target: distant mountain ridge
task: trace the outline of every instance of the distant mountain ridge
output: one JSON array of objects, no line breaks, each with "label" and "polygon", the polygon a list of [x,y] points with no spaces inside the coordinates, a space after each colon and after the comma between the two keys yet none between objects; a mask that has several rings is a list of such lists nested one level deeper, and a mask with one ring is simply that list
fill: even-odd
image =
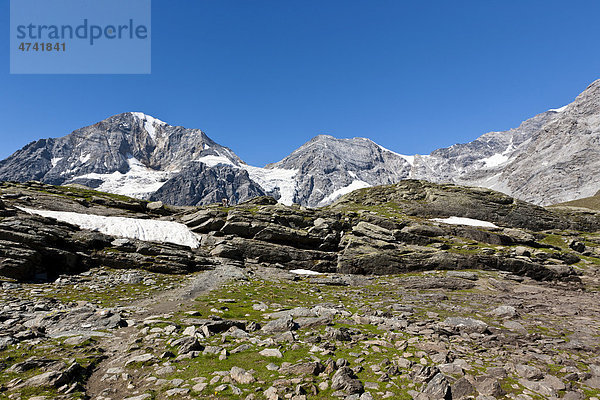
[{"label": "distant mountain ridge", "polygon": [[572,102],[566,106],[542,113],[524,122],[517,128],[504,132],[494,132],[486,134],[472,142],[434,151],[428,156],[416,156],[411,177],[438,182],[449,182],[465,185],[485,187],[503,192],[520,199],[543,205],[548,205],[594,195],[600,188],[600,176],[597,172],[600,166],[600,80],[596,80]]},{"label": "distant mountain ridge", "polygon": [[317,136],[280,161],[261,168],[247,165],[232,150],[213,141],[202,130],[173,126],[143,113],[129,112],[113,116],[59,138],[43,139],[30,143],[0,163],[0,180],[19,181],[37,180],[52,184],[81,184],[104,191],[179,205],[199,205],[217,202],[226,197],[233,204],[261,195],[271,195],[284,204],[296,203],[311,207],[327,205],[343,194],[364,187],[394,183],[407,178],[423,179],[435,182],[487,187],[536,204],[546,205],[591,196],[600,189],[600,176],[596,172],[600,166],[600,83],[599,79],[593,83],[569,105],[539,114],[506,132],[489,132],[471,142],[436,150],[428,155],[405,156],[384,148],[366,138],[339,139],[326,135]]}]

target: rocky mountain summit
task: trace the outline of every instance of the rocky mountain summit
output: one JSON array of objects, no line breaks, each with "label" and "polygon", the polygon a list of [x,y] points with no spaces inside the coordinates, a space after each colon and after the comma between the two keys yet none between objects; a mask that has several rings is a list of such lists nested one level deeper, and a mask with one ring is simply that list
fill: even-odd
[{"label": "rocky mountain summit", "polygon": [[390,151],[365,138],[339,139],[325,135],[317,136],[280,161],[262,168],[248,165],[229,149],[214,142],[200,130],[171,126],[159,120],[141,113],[124,113],[76,131],[62,138],[41,140],[31,143],[0,163],[0,180],[23,182],[34,179],[51,184],[82,184],[94,189],[146,199],[159,200],[172,205],[205,205],[226,199],[234,205],[257,196],[268,195],[287,205],[296,204],[311,207],[318,207],[330,204],[342,195],[361,188],[395,183],[408,178],[490,188],[535,204],[548,205],[591,196],[599,190],[600,182],[597,176],[600,124],[600,80],[593,83],[569,105],[542,113],[505,132],[490,132],[471,142],[436,150],[428,155],[407,156]]},{"label": "rocky mountain summit", "polygon": [[54,186],[38,182],[0,183],[0,399],[186,399],[205,398],[258,399],[537,399],[542,398],[591,399],[600,395],[600,359],[598,353],[600,266],[600,213],[576,207],[543,208],[490,190],[407,180],[396,184],[357,190],[318,210],[280,204],[272,197],[258,197],[235,206],[176,207],[72,186]]},{"label": "rocky mountain summit", "polygon": [[327,205],[342,195],[361,188],[395,183],[409,176],[411,168],[410,157],[400,155],[388,150],[365,138],[339,139],[326,135],[319,135],[276,164],[270,164],[265,168],[278,168],[298,171],[296,175],[296,193],[294,199],[296,203],[312,207]]}]

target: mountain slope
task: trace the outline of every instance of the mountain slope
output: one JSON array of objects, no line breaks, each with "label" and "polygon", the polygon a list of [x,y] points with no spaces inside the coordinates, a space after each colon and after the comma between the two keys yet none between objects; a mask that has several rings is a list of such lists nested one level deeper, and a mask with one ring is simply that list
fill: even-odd
[{"label": "mountain slope", "polygon": [[570,201],[557,204],[555,206],[559,207],[564,206],[572,207],[587,208],[592,210],[596,210],[600,211],[600,191],[593,196],[588,197]]},{"label": "mountain slope", "polygon": [[600,148],[600,81],[596,81],[590,86],[557,116],[532,135],[530,145],[511,162],[504,167],[497,179],[497,184],[492,187],[508,193],[515,197],[545,205],[577,199],[594,195],[600,187],[600,159],[598,155]]},{"label": "mountain slope", "polygon": [[481,174],[487,176],[502,168],[524,148],[528,145],[532,136],[547,123],[557,117],[558,113],[552,110],[538,115],[524,122],[517,128],[502,132],[489,132],[470,142],[462,144],[456,144],[447,148],[442,148],[434,151],[428,155],[416,155],[411,176],[418,179],[424,179],[435,182],[452,182],[464,176]]},{"label": "mountain slope", "polygon": [[265,191],[257,184],[250,179],[247,171],[228,165],[221,164],[210,167],[200,162],[192,162],[179,173],[173,177],[152,194],[150,199],[173,205],[200,205],[221,202],[222,199],[227,199],[233,204],[237,204],[247,199],[266,195]]}]

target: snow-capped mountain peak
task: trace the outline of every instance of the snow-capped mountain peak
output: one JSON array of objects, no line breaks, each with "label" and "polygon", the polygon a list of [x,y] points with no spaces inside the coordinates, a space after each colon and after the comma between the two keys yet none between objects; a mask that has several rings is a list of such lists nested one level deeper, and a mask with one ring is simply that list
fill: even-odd
[{"label": "snow-capped mountain peak", "polygon": [[151,138],[155,140],[157,135],[157,128],[165,126],[168,126],[168,124],[158,119],[140,112],[131,112],[130,114],[142,122],[145,130],[149,134]]}]

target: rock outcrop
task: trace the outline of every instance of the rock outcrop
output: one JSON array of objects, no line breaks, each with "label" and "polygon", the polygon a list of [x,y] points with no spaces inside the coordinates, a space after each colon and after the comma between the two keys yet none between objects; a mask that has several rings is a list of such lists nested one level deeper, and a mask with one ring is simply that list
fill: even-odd
[{"label": "rock outcrop", "polygon": [[[167,273],[185,273],[209,268],[224,259],[250,264],[269,265],[288,270],[297,269],[367,275],[380,275],[439,269],[452,270],[472,269],[499,270],[540,280],[578,281],[577,272],[570,266],[581,261],[580,255],[592,255],[583,242],[564,236],[565,250],[543,240],[567,229],[591,232],[599,230],[599,217],[575,212],[555,212],[485,189],[432,184],[424,181],[407,180],[398,184],[364,189],[346,195],[330,206],[318,210],[280,205],[272,197],[258,197],[234,207],[215,205],[198,208],[149,207],[146,203],[75,188],[60,192],[57,187],[35,183],[21,185],[5,184],[3,190],[10,205],[4,209],[15,214],[0,220],[0,274],[17,279],[52,278],[62,274],[79,272],[101,265],[117,268],[135,268]],[[60,198],[60,210],[149,218],[179,220],[199,237],[200,249],[169,243],[144,242],[135,237],[119,238],[88,231],[52,219],[28,214],[22,206],[48,208]],[[487,227],[444,223],[444,217],[460,218],[491,225]],[[89,201],[81,197],[96,193]]]}]

